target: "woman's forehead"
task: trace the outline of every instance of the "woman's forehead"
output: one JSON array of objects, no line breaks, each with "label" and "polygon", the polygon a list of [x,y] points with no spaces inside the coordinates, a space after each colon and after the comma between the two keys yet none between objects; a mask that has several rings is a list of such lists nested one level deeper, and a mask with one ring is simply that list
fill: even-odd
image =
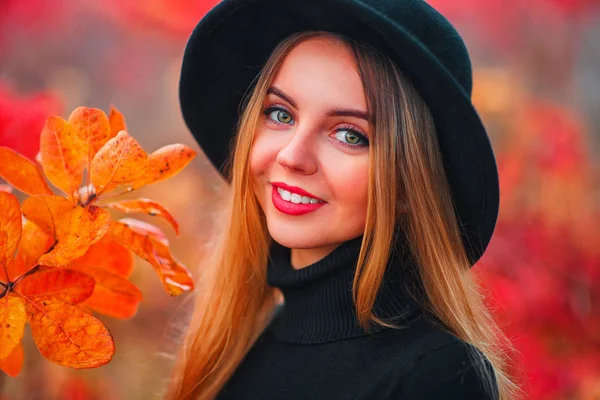
[{"label": "woman's forehead", "polygon": [[339,38],[319,37],[306,40],[296,45],[284,59],[272,82],[272,86],[277,87],[295,100],[299,105],[308,101],[312,103],[317,102],[332,103],[341,108],[350,107],[354,108],[361,107],[366,109],[366,104],[363,85],[354,56],[351,51]]}]

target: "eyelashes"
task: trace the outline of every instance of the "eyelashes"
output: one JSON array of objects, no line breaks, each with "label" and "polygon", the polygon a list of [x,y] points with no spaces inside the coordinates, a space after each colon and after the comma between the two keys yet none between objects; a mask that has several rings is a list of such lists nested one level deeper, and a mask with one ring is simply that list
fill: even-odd
[{"label": "eyelashes", "polygon": [[[369,146],[369,141],[367,137],[359,132],[355,127],[348,125],[341,125],[334,130],[336,139],[342,145],[351,149],[355,149]],[[294,125],[294,118],[290,111],[281,106],[274,105],[267,107],[263,107],[262,112],[271,123],[282,125]],[[344,139],[351,137],[356,138],[354,142],[347,142],[340,140],[340,133],[346,133],[341,136]]]}]

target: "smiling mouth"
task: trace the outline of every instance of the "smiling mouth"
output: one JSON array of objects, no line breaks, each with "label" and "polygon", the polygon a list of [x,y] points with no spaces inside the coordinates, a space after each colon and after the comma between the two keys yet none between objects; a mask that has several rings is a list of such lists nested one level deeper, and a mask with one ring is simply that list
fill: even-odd
[{"label": "smiling mouth", "polygon": [[314,198],[307,196],[303,196],[278,187],[276,188],[281,197],[284,201],[288,201],[295,204],[312,204],[323,203],[325,201]]},{"label": "smiling mouth", "polygon": [[300,196],[297,194],[291,194],[288,199],[290,192],[272,185],[271,196],[274,207],[279,211],[285,214],[297,216],[312,212],[320,208],[326,204],[326,202],[305,196]]}]

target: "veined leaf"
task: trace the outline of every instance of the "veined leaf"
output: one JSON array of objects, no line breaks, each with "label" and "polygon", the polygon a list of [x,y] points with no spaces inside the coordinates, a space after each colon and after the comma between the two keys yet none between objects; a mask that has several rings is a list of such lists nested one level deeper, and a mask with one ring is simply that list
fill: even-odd
[{"label": "veined leaf", "polygon": [[80,106],[75,109],[69,116],[68,121],[73,126],[81,144],[80,156],[88,170],[94,157],[98,151],[111,137],[110,123],[105,113],[99,109]]},{"label": "veined leaf", "polygon": [[81,156],[81,151],[82,143],[73,126],[61,118],[56,116],[51,116],[46,121],[40,137],[40,146],[41,164],[45,174],[49,181],[71,198],[73,194],[80,186],[85,165],[84,159]]},{"label": "veined leaf", "polygon": [[167,179],[177,174],[191,162],[197,153],[188,146],[181,144],[172,144],[163,147],[150,154],[148,158],[148,166],[143,176],[131,183],[131,187],[135,189],[140,187]]},{"label": "veined leaf", "polygon": [[60,365],[75,368],[94,368],[108,363],[114,355],[115,350],[114,341],[108,329],[96,318],[77,306],[68,304],[56,299],[52,300],[28,301],[27,312],[33,338],[39,350],[45,358]]},{"label": "veined leaf", "polygon": [[82,272],[66,269],[45,268],[29,275],[22,279],[15,287],[16,291],[31,300],[39,301],[39,298],[47,298],[60,300],[66,303],[75,304],[82,302],[91,296],[95,286],[95,282],[94,278]]},{"label": "veined leaf", "polygon": [[91,180],[98,194],[102,193],[110,185],[120,184],[134,181],[143,175],[146,169],[148,161],[148,156],[136,140],[125,131],[120,131],[115,138],[111,139],[98,151],[93,160],[91,165],[90,174]]}]

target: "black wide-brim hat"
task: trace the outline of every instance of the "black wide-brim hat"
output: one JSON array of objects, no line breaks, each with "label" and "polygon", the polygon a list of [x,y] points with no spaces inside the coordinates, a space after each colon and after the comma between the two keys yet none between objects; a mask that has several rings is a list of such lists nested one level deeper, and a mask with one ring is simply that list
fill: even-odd
[{"label": "black wide-brim hat", "polygon": [[368,43],[392,59],[410,80],[427,104],[434,118],[446,173],[450,184],[464,244],[472,266],[482,256],[492,236],[498,215],[499,191],[497,167],[488,135],[471,101],[472,81],[471,61],[463,41],[457,32],[445,18],[422,0],[223,0],[200,21],[190,37],[184,54],[180,83],[180,102],[184,120],[207,157],[222,175],[226,176],[225,165],[232,149],[243,98],[273,50],[280,41],[293,33],[309,30],[316,30],[340,33],[354,40]]}]

